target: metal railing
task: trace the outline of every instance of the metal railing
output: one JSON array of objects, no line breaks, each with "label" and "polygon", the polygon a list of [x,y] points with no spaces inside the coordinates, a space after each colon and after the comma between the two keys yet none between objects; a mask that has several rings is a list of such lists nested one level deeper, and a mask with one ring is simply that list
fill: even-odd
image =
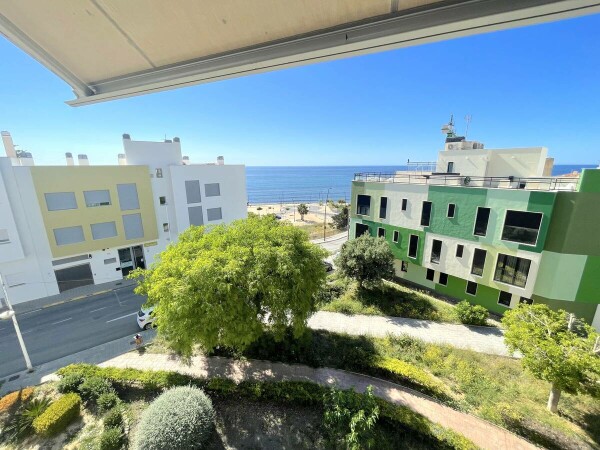
[{"label": "metal railing", "polygon": [[576,191],[579,177],[486,177],[468,176],[452,174],[415,174],[363,172],[354,174],[354,181],[361,181],[391,183],[435,185],[473,187],[495,188],[504,189],[518,189],[544,191]]}]

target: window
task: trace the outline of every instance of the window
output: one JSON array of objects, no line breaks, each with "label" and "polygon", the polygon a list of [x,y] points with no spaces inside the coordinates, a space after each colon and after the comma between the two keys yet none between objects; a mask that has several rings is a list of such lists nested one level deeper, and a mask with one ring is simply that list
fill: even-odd
[{"label": "window", "polygon": [[412,235],[411,233],[409,241],[408,256],[411,258],[417,258],[417,253],[418,249],[419,237],[416,235]]},{"label": "window", "polygon": [[167,204],[166,197],[164,196],[160,196],[159,199],[159,204],[161,205],[165,205]]},{"label": "window", "polygon": [[185,183],[186,194],[187,204],[196,203],[200,203],[201,201],[200,184],[198,180],[186,180]]},{"label": "window", "polygon": [[513,295],[508,292],[502,291],[500,291],[498,301],[497,303],[504,306],[509,307],[510,307],[512,296]]},{"label": "window", "polygon": [[141,218],[141,214],[137,213],[138,214],[131,214],[123,215],[122,217],[125,233],[125,237],[127,240],[134,239],[143,238],[144,232]]},{"label": "window", "polygon": [[402,211],[406,211],[407,209],[407,205],[408,201],[405,197],[403,200],[402,198],[401,209]]},{"label": "window", "polygon": [[0,244],[2,244],[10,242],[7,229],[0,229]]},{"label": "window", "polygon": [[356,213],[359,215],[369,215],[370,213],[370,205],[371,197],[368,195],[358,195],[357,198],[357,209]]},{"label": "window", "polygon": [[460,244],[457,244],[456,249],[456,257],[458,258],[462,258],[464,249],[464,245]]},{"label": "window", "polygon": [[205,193],[206,197],[220,196],[220,184],[218,183],[208,183],[210,184],[205,184]]},{"label": "window", "polygon": [[117,184],[117,190],[119,201],[121,211],[139,209],[139,202],[137,190],[135,182],[128,184]]},{"label": "window", "polygon": [[477,283],[470,281],[468,281],[467,284],[466,289],[466,293],[470,295],[475,296],[477,293],[477,287],[478,287]]},{"label": "window", "polygon": [[490,208],[478,207],[475,221],[475,225],[473,234],[479,236],[486,236],[490,213]]},{"label": "window", "polygon": [[401,261],[401,271],[407,273],[408,269],[408,262],[406,261]]},{"label": "window", "polygon": [[169,230],[169,224],[167,223],[163,223],[163,230],[164,232],[168,232]]},{"label": "window", "polygon": [[156,178],[163,178],[162,168],[161,170],[161,168],[157,168],[155,172],[156,174]]},{"label": "window", "polygon": [[538,236],[543,216],[542,213],[507,210],[502,235],[502,240],[517,242],[530,245],[535,245],[537,241]]},{"label": "window", "polygon": [[496,268],[494,276],[494,280],[520,287],[525,287],[529,270],[530,269],[531,261],[527,259],[503,254],[499,254],[498,257]]},{"label": "window", "polygon": [[454,173],[454,162],[448,162],[447,165],[447,173]]},{"label": "window", "polygon": [[74,226],[68,227],[54,229],[53,231],[55,238],[56,244],[59,246],[64,245],[73,244],[86,241],[85,239],[82,226]]},{"label": "window", "polygon": [[427,269],[426,278],[428,280],[433,281],[434,279],[435,271],[432,269]]},{"label": "window", "polygon": [[112,258],[104,259],[104,264],[106,265],[115,264],[117,260],[116,259],[115,257]]},{"label": "window", "polygon": [[221,220],[222,218],[222,211],[220,207],[216,208],[208,208],[207,211],[207,219],[208,221],[212,221]]},{"label": "window", "polygon": [[111,201],[110,194],[109,190],[93,190],[91,191],[84,191],[84,196],[87,207],[94,207],[111,205]]},{"label": "window", "polygon": [[428,201],[424,201],[422,205],[421,220],[420,224],[422,225],[420,226],[429,226],[430,222],[431,211],[432,207],[432,203]]},{"label": "window", "polygon": [[194,206],[192,207],[188,207],[188,214],[190,226],[194,225],[199,226],[203,225],[203,219],[202,206]]},{"label": "window", "polygon": [[379,218],[384,219],[387,217],[387,197],[381,197],[380,201]]},{"label": "window", "polygon": [[393,232],[393,241],[394,243],[398,243],[399,241],[399,230],[398,232],[397,230]]},{"label": "window", "polygon": [[523,297],[521,296],[519,300],[520,305],[521,304],[525,304],[529,305],[533,304],[533,300],[529,298]]},{"label": "window", "polygon": [[356,223],[355,232],[355,238],[357,238],[361,236],[366,233],[368,234],[369,233],[369,229],[368,225],[360,224],[361,223]]},{"label": "window", "polygon": [[385,238],[386,233],[384,228],[380,227],[379,227],[377,231],[377,236]]},{"label": "window", "polygon": [[442,245],[442,241],[434,239],[432,243],[431,257],[430,262],[431,260],[431,263],[439,264],[440,259],[441,257]]},{"label": "window", "polygon": [[92,238],[95,240],[104,239],[117,236],[116,223],[113,221],[109,222],[91,224]]},{"label": "window", "polygon": [[440,272],[439,277],[439,281],[437,282],[441,285],[442,285],[446,286],[448,282],[448,275],[445,273]]},{"label": "window", "polygon": [[471,274],[478,276],[482,276],[484,269],[486,256],[487,252],[481,249],[475,249],[472,263]]},{"label": "window", "polygon": [[55,193],[44,193],[48,211],[68,210],[73,209],[77,209],[77,204],[74,192],[59,192]]},{"label": "window", "polygon": [[455,217],[455,213],[456,205],[452,203],[450,203],[448,204],[447,213],[447,217],[449,218],[453,218]]}]

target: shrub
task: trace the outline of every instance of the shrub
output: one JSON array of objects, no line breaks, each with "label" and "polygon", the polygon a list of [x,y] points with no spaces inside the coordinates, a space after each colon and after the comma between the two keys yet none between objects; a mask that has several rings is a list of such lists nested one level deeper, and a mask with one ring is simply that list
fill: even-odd
[{"label": "shrub", "polygon": [[85,378],[79,387],[79,392],[84,400],[89,401],[96,401],[101,395],[110,393],[114,392],[111,382],[105,378],[96,376],[91,376],[93,377]]},{"label": "shrub", "polygon": [[461,322],[465,324],[485,326],[487,324],[488,310],[482,306],[478,305],[471,305],[468,301],[464,300],[456,304],[456,312],[458,317]]},{"label": "shrub", "polygon": [[6,395],[0,399],[0,413],[9,412],[9,413],[15,410],[20,406],[27,402],[30,398],[34,392],[33,388],[29,387],[11,393]]},{"label": "shrub", "polygon": [[49,398],[42,398],[40,399],[34,399],[30,401],[17,412],[4,431],[8,437],[9,441],[14,441],[28,435],[32,430],[33,421],[43,413],[47,409],[51,402]]},{"label": "shrub", "polygon": [[338,256],[335,262],[341,273],[356,280],[360,287],[364,287],[366,283],[376,283],[384,279],[394,277],[394,257],[388,244],[384,239],[371,237],[366,233],[355,239],[350,240],[344,243]]},{"label": "shrub", "polygon": [[118,450],[122,448],[124,444],[124,436],[121,429],[115,428],[108,428],[103,431],[99,438],[99,450]]},{"label": "shrub", "polygon": [[161,450],[167,448],[175,450],[194,449],[201,448],[210,436],[213,429],[214,413],[211,400],[199,388],[189,387],[178,387],[167,391],[159,396],[142,414],[137,430],[133,449]]},{"label": "shrub", "polygon": [[102,394],[98,397],[96,402],[99,413],[103,413],[115,407],[121,401],[115,392],[108,392]]},{"label": "shrub", "polygon": [[123,414],[121,408],[115,407],[108,411],[104,417],[103,422],[105,428],[114,428],[123,429]]},{"label": "shrub", "polygon": [[76,393],[70,393],[62,396],[48,407],[42,414],[33,421],[33,427],[36,433],[45,436],[52,436],[61,432],[79,415],[81,403],[81,398]]},{"label": "shrub", "polygon": [[83,383],[84,379],[83,375],[79,373],[73,373],[63,377],[58,381],[57,390],[61,393],[69,393],[74,392],[78,393],[80,385]]}]

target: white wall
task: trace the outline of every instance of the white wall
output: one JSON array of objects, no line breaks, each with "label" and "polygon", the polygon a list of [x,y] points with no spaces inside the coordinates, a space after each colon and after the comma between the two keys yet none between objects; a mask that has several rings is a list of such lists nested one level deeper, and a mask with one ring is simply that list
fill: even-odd
[{"label": "white wall", "polygon": [[[374,220],[400,227],[420,230],[424,228],[420,225],[422,206],[423,201],[427,201],[428,193],[428,186],[424,185],[400,184],[390,184],[385,184],[385,190],[381,191],[369,190],[372,195],[371,203],[374,214]],[[379,219],[379,198],[384,195],[388,198],[386,219]],[[402,202],[403,197],[408,200],[407,208],[406,212],[401,210]],[[377,197],[372,194],[381,195]]]},{"label": "white wall", "polygon": [[164,167],[176,164],[182,165],[182,155],[180,142],[163,142],[135,141],[128,139],[123,139],[123,143],[127,165],[149,165],[153,173],[155,168],[160,167]]},{"label": "white wall", "polygon": [[0,242],[0,264],[23,259],[24,257],[23,249],[15,221],[13,211],[9,201],[8,195],[4,180],[3,172],[7,173],[12,170],[10,158],[3,158],[0,158],[0,230],[7,233],[9,241],[4,243]]}]

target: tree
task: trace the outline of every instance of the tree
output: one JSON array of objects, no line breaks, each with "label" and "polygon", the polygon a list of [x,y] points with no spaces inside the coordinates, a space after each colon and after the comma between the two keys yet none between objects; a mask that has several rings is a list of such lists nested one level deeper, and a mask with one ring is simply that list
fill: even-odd
[{"label": "tree", "polygon": [[158,332],[172,348],[185,356],[190,356],[195,345],[199,344],[208,352],[219,345],[241,350],[258,338],[268,325],[281,337],[288,325],[298,336],[305,330],[307,319],[315,309],[314,295],[320,290],[325,278],[322,261],[326,251],[309,242],[307,233],[289,224],[283,224],[270,217],[252,217],[209,229],[205,227],[191,227],[180,235],[177,243],[171,245],[160,254],[160,260],[148,270],[133,272],[140,279],[135,293],[148,296],[147,306],[153,306]]},{"label": "tree", "polygon": [[394,274],[393,255],[385,239],[372,237],[365,233],[358,238],[345,242],[335,262],[341,273],[358,281],[360,287],[364,287],[365,282],[371,283],[379,281],[384,278],[391,278]]},{"label": "tree", "polygon": [[340,207],[339,212],[331,217],[332,222],[332,226],[337,229],[340,230],[347,228],[349,219],[349,212],[347,206],[344,205]]},{"label": "tree", "polygon": [[506,328],[505,341],[511,351],[519,351],[523,354],[522,365],[537,378],[551,382],[551,389],[547,406],[551,412],[556,412],[562,391],[572,393],[587,392],[597,397],[600,392],[600,358],[592,352],[598,334],[592,327],[575,318],[571,321],[567,312],[562,310],[555,311],[542,304],[536,305],[521,305],[517,308],[506,312],[502,320]]},{"label": "tree", "polygon": [[297,210],[301,217],[301,220],[304,221],[304,217],[307,213],[308,215],[309,210],[307,205],[303,203],[302,203],[298,205]]}]

